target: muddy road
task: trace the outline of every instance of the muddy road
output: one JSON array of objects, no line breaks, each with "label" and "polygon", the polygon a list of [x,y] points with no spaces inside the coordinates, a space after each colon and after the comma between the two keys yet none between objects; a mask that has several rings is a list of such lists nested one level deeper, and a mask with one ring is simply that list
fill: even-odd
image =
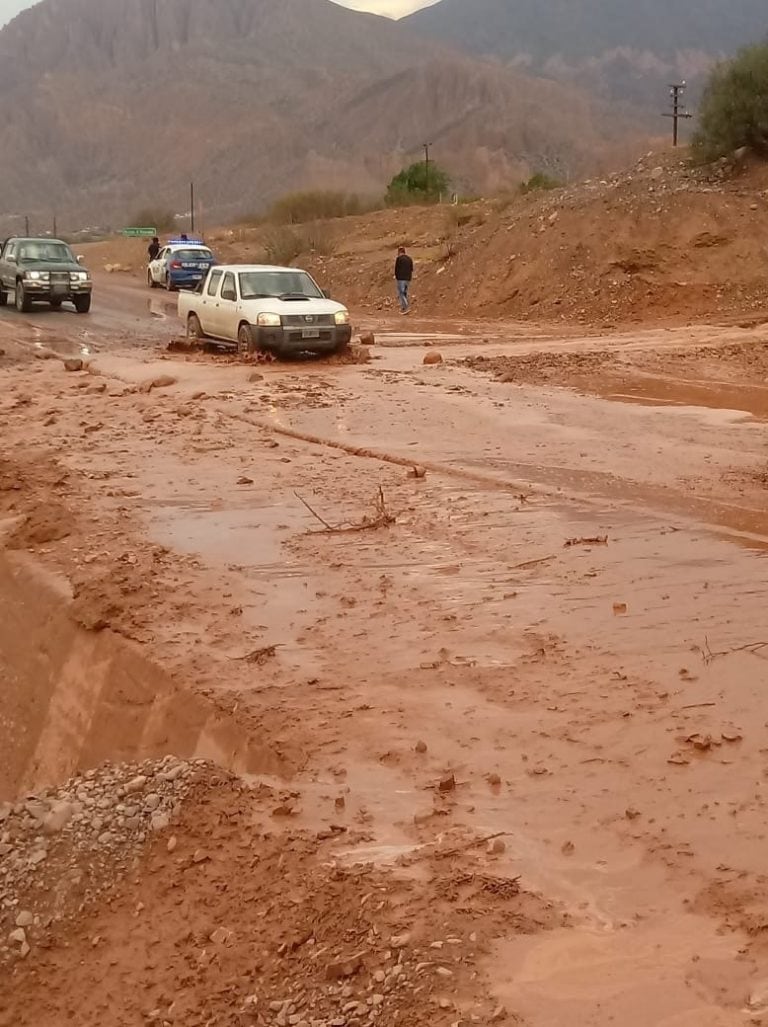
[{"label": "muddy road", "polygon": [[[109,286],[92,319],[2,314],[4,441],[0,477],[0,647],[8,697],[1,726],[0,800],[18,802],[108,762],[202,758],[238,777],[236,799],[207,776],[158,831],[142,833],[130,873],[102,851],[110,886],[57,919],[45,896],[69,894],[61,870],[49,854],[41,887],[18,895],[0,882],[0,921],[12,932],[20,902],[41,904],[23,960],[11,944],[7,1024],[173,1023],[183,998],[185,1024],[509,1023],[691,1027],[761,1023],[768,1014],[765,865],[768,542],[766,439],[768,352],[761,326],[693,328],[593,337],[505,323],[364,322],[377,336],[370,363],[249,366],[228,358],[163,351],[176,326],[137,286]],[[332,909],[315,909],[299,941],[278,929],[307,894],[332,894],[329,866],[346,881]],[[225,896],[243,880],[264,937],[254,943],[240,909]],[[311,976],[320,950],[353,961],[354,969]],[[346,920],[379,892],[384,924]],[[151,912],[148,958],[124,937]],[[208,879],[190,873],[197,854],[219,845]],[[86,365],[72,374],[43,352],[77,353]],[[83,988],[94,997],[90,1008],[67,1012]],[[93,861],[74,846],[79,873]],[[176,911],[188,893],[188,926]],[[118,811],[111,833],[130,829]],[[322,1003],[339,994],[335,1016]]]}]

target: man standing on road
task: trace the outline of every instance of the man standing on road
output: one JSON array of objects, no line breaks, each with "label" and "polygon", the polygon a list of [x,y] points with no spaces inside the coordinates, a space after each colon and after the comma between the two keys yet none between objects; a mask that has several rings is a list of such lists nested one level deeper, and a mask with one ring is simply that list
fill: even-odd
[{"label": "man standing on road", "polygon": [[148,254],[150,262],[156,259],[161,249],[159,239],[156,235],[152,240],[148,248]]},{"label": "man standing on road", "polygon": [[410,300],[409,296],[410,288],[413,277],[414,264],[412,259],[407,253],[405,247],[401,246],[398,251],[398,255],[395,263],[395,278],[397,285],[397,291],[401,309],[401,313],[405,315],[410,312]]}]

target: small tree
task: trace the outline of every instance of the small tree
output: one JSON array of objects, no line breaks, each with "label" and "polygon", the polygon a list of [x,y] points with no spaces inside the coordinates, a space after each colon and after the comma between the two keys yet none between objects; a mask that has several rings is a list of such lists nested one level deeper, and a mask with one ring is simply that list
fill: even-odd
[{"label": "small tree", "polygon": [[702,161],[713,161],[745,146],[761,154],[768,155],[768,42],[744,48],[734,59],[719,64],[712,72],[700,104],[699,125],[693,141],[694,154]]},{"label": "small tree", "polygon": [[448,192],[450,185],[450,176],[435,163],[430,162],[428,168],[425,161],[414,163],[397,174],[390,182],[386,195],[387,204],[393,206],[410,203],[435,201]]},{"label": "small tree", "polygon": [[561,187],[563,183],[544,172],[537,172],[527,180],[521,183],[519,188],[521,193],[525,195],[533,192],[542,191],[550,191]]}]

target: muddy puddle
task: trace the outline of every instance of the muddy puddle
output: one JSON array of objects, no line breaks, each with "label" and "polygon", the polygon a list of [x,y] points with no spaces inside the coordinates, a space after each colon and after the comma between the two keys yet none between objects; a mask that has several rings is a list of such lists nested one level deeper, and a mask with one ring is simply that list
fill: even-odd
[{"label": "muddy puddle", "polygon": [[82,631],[68,615],[68,584],[51,576],[26,556],[0,554],[0,659],[3,681],[3,704],[0,722],[0,802],[63,781],[78,769],[106,762],[132,761],[172,754],[212,758],[237,773],[291,773],[291,761],[272,751],[262,740],[181,686],[131,644],[108,631],[97,633]]},{"label": "muddy puddle", "polygon": [[703,381],[684,381],[677,379],[641,375],[630,378],[614,379],[610,378],[590,389],[602,398],[616,402],[670,408],[699,415],[704,411],[721,411],[727,420],[736,421],[752,419],[760,421],[768,420],[768,388],[764,385],[737,385],[723,382]]}]

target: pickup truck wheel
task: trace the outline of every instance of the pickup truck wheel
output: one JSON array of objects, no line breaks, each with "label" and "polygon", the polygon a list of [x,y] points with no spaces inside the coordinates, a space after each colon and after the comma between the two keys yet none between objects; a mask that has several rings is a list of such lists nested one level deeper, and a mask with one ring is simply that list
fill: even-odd
[{"label": "pickup truck wheel", "polygon": [[91,293],[80,295],[74,297],[74,303],[77,314],[87,314],[91,308]]},{"label": "pickup truck wheel", "polygon": [[200,322],[198,317],[195,313],[191,313],[188,318],[187,325],[187,337],[200,341],[204,340],[205,336]]},{"label": "pickup truck wheel", "polygon": [[17,280],[15,294],[15,304],[17,311],[27,313],[31,311],[32,307],[32,302],[30,298],[26,293],[24,287],[23,282]]},{"label": "pickup truck wheel", "polygon": [[254,352],[256,348],[252,330],[250,324],[241,324],[238,330],[238,353],[242,356],[247,356]]}]

